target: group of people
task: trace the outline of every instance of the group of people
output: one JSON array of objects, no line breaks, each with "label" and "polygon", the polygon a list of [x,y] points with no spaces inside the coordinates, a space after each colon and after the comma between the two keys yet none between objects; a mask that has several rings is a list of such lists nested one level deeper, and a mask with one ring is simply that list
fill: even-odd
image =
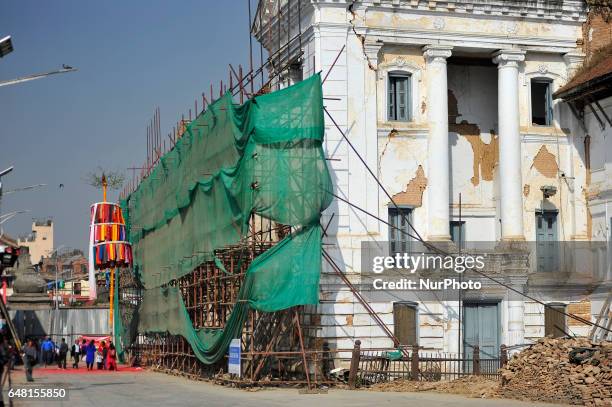
[{"label": "group of people", "polygon": [[98,370],[117,370],[117,351],[112,341],[109,341],[108,346],[104,340],[97,346],[94,340],[87,341],[86,339],[78,340],[69,348],[64,337],[59,344],[55,344],[49,336],[43,340],[39,347],[34,339],[30,338],[23,348],[23,357],[26,373],[26,379],[33,382],[32,373],[33,366],[37,364],[39,360],[47,366],[57,362],[59,369],[67,369],[67,357],[69,352],[73,362],[71,367],[78,370],[81,359],[86,363],[87,370],[93,370],[95,364]]},{"label": "group of people", "polygon": [[59,344],[55,344],[50,337],[46,337],[43,341],[40,346],[42,355],[42,362],[47,366],[57,362],[59,368],[66,368],[66,361],[68,350],[68,346],[64,337]]},{"label": "group of people", "polygon": [[93,339],[88,342],[84,339],[80,345],[77,339],[71,350],[71,355],[73,359],[73,367],[78,369],[78,365],[80,358],[84,358],[88,370],[93,370],[94,364],[95,363],[98,370],[117,370],[117,354],[116,349],[111,340],[108,345],[102,340],[97,348]]}]

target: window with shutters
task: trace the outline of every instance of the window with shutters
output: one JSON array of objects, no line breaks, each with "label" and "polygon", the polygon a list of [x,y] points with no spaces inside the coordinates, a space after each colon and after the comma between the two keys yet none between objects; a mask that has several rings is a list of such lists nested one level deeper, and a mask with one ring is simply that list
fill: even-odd
[{"label": "window with shutters", "polygon": [[389,215],[389,223],[393,226],[389,228],[389,234],[390,254],[393,255],[396,253],[409,253],[411,248],[410,245],[411,241],[409,234],[414,233],[411,229],[410,223],[412,223],[412,209],[399,207],[400,208],[389,208],[388,217]]},{"label": "window with shutters", "polygon": [[459,246],[459,245],[463,246],[465,242],[465,221],[450,221],[450,231],[451,239],[455,244]]},{"label": "window with shutters", "polygon": [[559,243],[557,240],[557,211],[536,211],[536,240],[537,270],[540,272],[551,272],[558,271],[560,251]]},{"label": "window with shutters", "polygon": [[394,335],[398,338],[400,345],[418,345],[418,338],[417,334],[418,318],[417,304],[413,302],[395,302],[393,305],[394,329]]},{"label": "window with shutters", "polygon": [[567,331],[566,316],[561,312],[566,312],[566,304],[548,304],[548,307],[545,308],[545,336],[551,336],[555,338],[565,336]]},{"label": "window with shutters", "polygon": [[411,98],[410,75],[406,73],[389,73],[388,80],[388,113],[387,118],[391,121],[411,121],[411,111],[410,100]]},{"label": "window with shutters", "polygon": [[552,125],[553,117],[552,94],[552,81],[547,79],[531,79],[531,107],[532,125],[543,125],[548,126]]}]

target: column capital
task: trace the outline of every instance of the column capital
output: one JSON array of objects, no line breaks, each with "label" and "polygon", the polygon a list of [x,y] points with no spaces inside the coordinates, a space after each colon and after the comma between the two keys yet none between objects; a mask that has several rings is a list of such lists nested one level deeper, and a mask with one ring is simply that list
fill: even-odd
[{"label": "column capital", "polygon": [[493,53],[493,62],[501,68],[507,66],[518,67],[518,63],[524,61],[526,52],[524,50],[514,49],[503,49]]},{"label": "column capital", "polygon": [[427,45],[423,47],[423,54],[425,58],[427,63],[438,62],[446,63],[446,59],[452,55],[452,51],[453,47],[446,45],[437,45],[433,44],[431,45]]},{"label": "column capital", "polygon": [[563,56],[563,58],[567,65],[582,64],[585,58],[585,54],[577,50],[576,50],[565,53]]},{"label": "column capital", "polygon": [[376,69],[378,64],[378,53],[384,44],[381,40],[374,41],[370,41],[366,40],[363,44],[363,49],[368,62],[371,68]]},{"label": "column capital", "polygon": [[563,58],[566,64],[568,74],[568,78],[571,78],[582,65],[585,59],[585,54],[577,50],[576,50],[563,54]]}]

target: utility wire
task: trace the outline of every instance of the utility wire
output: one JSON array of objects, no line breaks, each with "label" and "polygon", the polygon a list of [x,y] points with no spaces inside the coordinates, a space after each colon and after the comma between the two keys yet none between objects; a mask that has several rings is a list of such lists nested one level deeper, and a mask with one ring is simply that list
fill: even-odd
[{"label": "utility wire", "polygon": [[[545,303],[526,294],[521,292],[509,285],[492,277],[481,271],[467,267],[467,271],[472,271],[480,275],[485,277],[494,282],[529,299],[556,311],[566,316],[589,325],[604,329],[609,332],[612,332],[611,330],[602,326],[573,314],[569,314],[556,308],[549,306]],[[360,207],[337,195],[330,192],[331,195],[354,208],[398,231],[408,236],[412,237],[414,236],[400,228],[384,220]],[[442,250],[438,250],[438,254],[443,254],[447,256],[451,256],[453,255]]]},{"label": "utility wire", "polygon": [[[467,268],[467,271],[474,272],[518,294],[547,308],[573,319],[591,326],[597,327],[612,333],[612,330],[608,328],[592,322],[573,314],[565,312],[542,301],[528,295],[488,275],[472,268]],[[430,249],[441,255],[450,256],[453,255],[425,241],[402,211],[398,211],[405,223],[409,225],[411,229],[415,232],[415,236],[383,220],[375,215],[356,205],[328,191],[330,194],[354,208],[382,222],[408,236],[416,239]],[[400,209],[376,175],[372,171],[363,158],[342,130],[326,108],[324,106],[324,111],[345,140],[373,178],[389,199],[396,209]]]}]

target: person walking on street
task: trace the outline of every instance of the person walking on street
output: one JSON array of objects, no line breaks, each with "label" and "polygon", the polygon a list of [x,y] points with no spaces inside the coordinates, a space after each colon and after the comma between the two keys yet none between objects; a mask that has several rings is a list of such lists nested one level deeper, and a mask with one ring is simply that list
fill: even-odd
[{"label": "person walking on street", "polygon": [[41,346],[42,353],[43,359],[45,366],[50,365],[53,363],[53,354],[55,350],[55,346],[53,342],[50,337],[47,337],[43,342]]},{"label": "person walking on street", "polygon": [[107,363],[107,369],[117,371],[117,361],[116,363],[117,355],[116,350],[114,345],[111,340],[108,348]]},{"label": "person walking on street", "polygon": [[23,348],[23,356],[25,368],[26,379],[29,383],[34,381],[32,373],[33,373],[33,367],[37,362],[37,350],[34,344],[32,339],[28,339],[27,344]]},{"label": "person walking on street", "polygon": [[99,370],[103,370],[104,366],[103,364],[104,360],[103,355],[103,350],[105,347],[105,343],[106,342],[102,341],[99,346],[96,353],[95,360],[96,358],[97,368]]},{"label": "person walking on street", "polygon": [[107,369],[108,355],[108,351],[109,349],[104,341],[102,341],[102,356],[103,360],[102,361],[103,365],[103,369]]},{"label": "person walking on street", "polygon": [[5,333],[0,336],[0,398],[0,407],[4,407],[4,403],[2,393],[5,380],[6,376],[9,376],[10,374],[9,370],[11,369],[10,348]]},{"label": "person walking on street", "polygon": [[93,370],[93,366],[95,358],[96,352],[96,348],[94,340],[91,340],[87,346],[86,349],[86,361],[87,369],[89,370]]},{"label": "person walking on street", "polygon": [[61,341],[59,348],[58,357],[58,367],[61,369],[66,369],[66,362],[68,350],[68,346],[65,340],[65,338],[62,338]]},{"label": "person walking on street", "polygon": [[78,339],[77,339],[73,345],[71,347],[71,356],[73,360],[72,367],[73,368],[78,369],[79,360],[81,353],[81,347],[80,347]]}]

